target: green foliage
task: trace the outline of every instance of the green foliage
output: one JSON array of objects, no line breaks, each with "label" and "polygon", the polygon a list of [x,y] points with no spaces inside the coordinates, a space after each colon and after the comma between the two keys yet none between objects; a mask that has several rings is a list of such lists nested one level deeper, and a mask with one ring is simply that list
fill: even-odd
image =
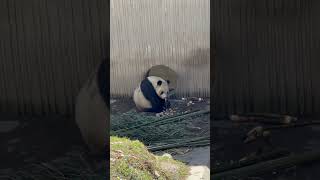
[{"label": "green foliage", "polygon": [[[111,114],[111,135],[123,137],[128,137],[132,139],[137,139],[149,146],[153,146],[154,147],[160,145],[165,145],[182,142],[187,142],[196,137],[201,139],[203,145],[209,144],[210,136],[209,123],[208,119],[209,119],[207,111],[201,111],[187,114],[183,113],[179,113],[173,116],[169,117],[158,117],[144,113],[138,113],[134,110],[132,110],[122,114]],[[204,128],[199,131],[195,131],[189,126],[195,126],[196,123],[200,124]],[[180,143],[182,147],[182,145],[186,146],[187,144]],[[198,143],[194,143],[195,145],[202,145]],[[193,144],[190,143],[191,147]]]}]

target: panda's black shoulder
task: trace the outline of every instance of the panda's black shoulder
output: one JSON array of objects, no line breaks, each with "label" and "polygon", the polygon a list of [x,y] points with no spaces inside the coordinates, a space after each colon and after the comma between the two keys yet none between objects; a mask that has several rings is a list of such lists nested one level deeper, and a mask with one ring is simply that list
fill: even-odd
[{"label": "panda's black shoulder", "polygon": [[144,78],[140,84],[140,88],[144,96],[147,100],[151,101],[157,97],[159,96],[156,94],[156,90],[154,88],[152,84],[149,80],[148,78]]},{"label": "panda's black shoulder", "polygon": [[146,78],[141,82],[140,86],[140,90],[141,88],[142,93],[147,100],[151,103],[152,108],[151,108],[146,111],[153,112],[161,112],[163,110],[164,104],[165,101],[158,96],[155,89],[154,88],[152,84],[149,80],[150,79]]}]

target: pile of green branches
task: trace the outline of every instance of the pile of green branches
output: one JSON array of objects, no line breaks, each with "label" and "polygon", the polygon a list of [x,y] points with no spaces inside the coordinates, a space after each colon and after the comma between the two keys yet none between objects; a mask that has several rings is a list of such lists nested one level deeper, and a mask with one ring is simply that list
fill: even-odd
[{"label": "pile of green branches", "polygon": [[196,132],[188,127],[195,121],[205,123],[206,123],[208,128],[209,126],[209,110],[202,110],[194,111],[186,113],[177,113],[176,115],[164,117],[159,117],[145,113],[138,113],[134,110],[132,110],[122,114],[115,114],[111,115],[111,135],[116,136],[123,137],[127,137],[131,139],[137,139],[142,142],[148,146],[149,150],[154,151],[162,150],[172,148],[189,146],[188,147],[208,145],[210,140],[210,135],[209,128],[202,131],[200,130]]}]

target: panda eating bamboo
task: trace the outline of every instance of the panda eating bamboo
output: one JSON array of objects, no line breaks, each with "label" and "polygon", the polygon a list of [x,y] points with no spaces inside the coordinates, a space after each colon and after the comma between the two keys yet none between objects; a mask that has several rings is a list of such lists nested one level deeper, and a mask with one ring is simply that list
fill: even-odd
[{"label": "panda eating bamboo", "polygon": [[136,106],[139,111],[151,112],[155,112],[158,113],[163,111],[170,106],[169,101],[167,101],[169,91],[169,87],[168,82],[160,77],[154,76],[149,76],[145,78],[135,90],[134,92],[133,99]]}]

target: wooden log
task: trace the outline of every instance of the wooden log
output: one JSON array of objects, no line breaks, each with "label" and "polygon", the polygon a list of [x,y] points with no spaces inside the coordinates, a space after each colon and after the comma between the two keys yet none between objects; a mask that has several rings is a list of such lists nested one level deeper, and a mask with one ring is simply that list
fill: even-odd
[{"label": "wooden log", "polygon": [[177,73],[173,70],[167,66],[163,65],[155,65],[157,66],[153,66],[147,71],[146,76],[146,77],[151,76],[157,76],[162,78],[168,82],[170,92],[174,91],[176,89],[177,85]]},{"label": "wooden log", "polygon": [[298,118],[288,115],[275,114],[267,113],[245,113],[247,114],[243,114],[243,116],[259,117],[270,118],[291,118],[296,120]]},{"label": "wooden log", "polygon": [[295,128],[307,126],[316,125],[320,125],[320,121],[309,121],[311,122],[296,123],[292,124],[280,125],[271,126],[267,127],[257,126],[252,129],[248,132],[244,142],[246,143],[251,142],[258,138],[259,137],[267,137],[270,135],[270,131],[275,130],[277,130],[289,128]]},{"label": "wooden log", "polygon": [[301,154],[289,155],[289,156],[276,159],[258,163],[252,165],[246,166],[239,168],[233,169],[229,171],[225,171],[220,173],[215,173],[215,170],[213,170],[212,180],[213,179],[217,180],[234,177],[239,178],[246,178],[252,176],[260,175],[271,171],[278,170],[291,167],[294,166],[312,162],[320,160],[320,151],[317,151],[313,152],[308,152]]}]

